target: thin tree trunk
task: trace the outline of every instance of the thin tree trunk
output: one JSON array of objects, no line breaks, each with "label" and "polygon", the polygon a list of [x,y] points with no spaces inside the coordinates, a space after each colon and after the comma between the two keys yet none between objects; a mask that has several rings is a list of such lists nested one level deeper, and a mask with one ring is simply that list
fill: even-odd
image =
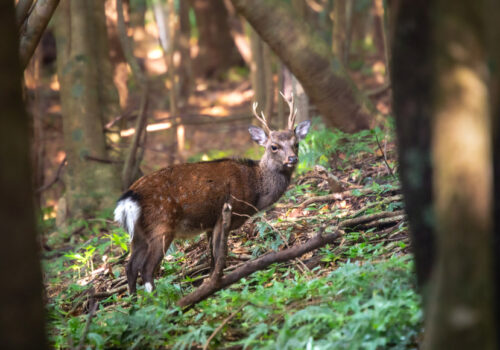
[{"label": "thin tree trunk", "polygon": [[61,86],[60,90],[63,119],[64,144],[68,162],[66,176],[66,200],[71,217],[79,217],[113,205],[120,190],[119,169],[108,156],[104,132],[103,121],[110,119],[109,112],[112,108],[107,108],[105,96],[101,90],[109,85],[102,86],[102,77],[108,74],[102,70],[111,65],[105,62],[109,57],[101,54],[103,44],[98,42],[106,39],[105,24],[99,22],[104,20],[104,16],[97,15],[97,8],[104,12],[103,4],[100,0],[88,1],[73,0],[62,2],[58,11],[58,23],[55,27],[56,33],[58,77]]},{"label": "thin tree trunk", "polygon": [[347,27],[346,22],[346,2],[349,0],[334,0],[333,20],[332,39],[332,50],[333,54],[341,60],[344,65],[346,62],[345,60],[346,32]]},{"label": "thin tree trunk", "polygon": [[[141,98],[139,110],[139,115],[136,122],[135,131],[127,151],[124,158],[124,165],[122,171],[122,188],[126,190],[134,181],[140,177],[140,171],[139,167],[142,160],[142,152],[140,146],[140,141],[145,137],[147,120],[148,90],[148,84],[147,79],[140,66],[138,61],[134,55],[133,50],[132,43],[128,36],[124,18],[124,10],[122,0],[116,0],[117,24],[118,34],[124,55],[132,71],[134,79],[141,90]],[[142,145],[143,150],[145,145]]]},{"label": "thin tree trunk", "polygon": [[192,63],[190,51],[191,28],[189,18],[189,11],[190,9],[188,1],[180,1],[179,14],[179,24],[178,47],[177,49],[180,55],[180,60],[178,70],[179,81],[178,83],[179,87],[178,91],[179,91],[178,99],[179,107],[182,108],[187,104],[189,97],[194,88],[194,80]]},{"label": "thin tree trunk", "polygon": [[306,24],[294,20],[288,7],[279,0],[232,0],[233,5],[248,21],[298,79],[328,125],[339,128],[347,132],[351,132],[369,127],[373,121],[373,116],[376,112],[370,100],[365,97],[356,87],[343,68],[338,58],[332,57],[328,45],[314,34]]},{"label": "thin tree trunk", "polygon": [[178,104],[176,78],[175,68],[173,62],[173,55],[175,47],[175,25],[171,22],[175,20],[172,5],[169,1],[165,8],[160,1],[156,0],[153,7],[155,18],[160,36],[160,43],[162,47],[163,53],[167,68],[167,79],[169,91],[169,105],[170,115],[175,122],[175,126],[169,129],[169,137],[172,141],[170,147],[168,163],[173,164],[177,155],[179,150],[179,143],[177,138],[183,135],[179,135],[178,131],[180,126],[182,132],[183,126],[179,125],[178,112]]},{"label": "thin tree trunk", "polygon": [[1,1],[0,6],[0,29],[4,36],[0,42],[0,99],[0,114],[2,118],[2,126],[0,130],[0,191],[2,198],[0,205],[2,228],[2,254],[0,254],[0,271],[4,278],[0,292],[0,343],[3,349],[48,349],[44,325],[45,319],[43,302],[42,276],[39,258],[39,245],[36,228],[30,160],[30,136],[29,119],[24,108],[21,89],[22,73],[18,53],[19,42],[13,1]]}]

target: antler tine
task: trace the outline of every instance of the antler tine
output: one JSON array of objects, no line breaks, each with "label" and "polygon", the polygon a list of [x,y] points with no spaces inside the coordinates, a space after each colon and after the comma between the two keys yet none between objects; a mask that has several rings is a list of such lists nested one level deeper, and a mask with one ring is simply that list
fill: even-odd
[{"label": "antler tine", "polygon": [[284,94],[280,91],[280,93],[283,98],[287,104],[289,108],[290,111],[288,119],[288,129],[293,131],[295,122],[297,111],[297,109],[294,110],[294,96],[292,92],[291,95],[291,100],[288,100]]},{"label": "antler tine", "polygon": [[252,106],[254,116],[261,122],[264,128],[265,132],[269,135],[271,132],[271,131],[267,123],[266,117],[265,116],[263,112],[261,110],[261,115],[262,117],[259,116],[256,109],[257,109],[258,103],[256,102],[254,102]]}]

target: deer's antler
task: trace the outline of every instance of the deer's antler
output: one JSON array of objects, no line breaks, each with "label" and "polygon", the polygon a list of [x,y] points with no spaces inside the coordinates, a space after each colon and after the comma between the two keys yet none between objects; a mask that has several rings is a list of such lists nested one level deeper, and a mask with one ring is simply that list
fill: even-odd
[{"label": "deer's antler", "polygon": [[292,92],[291,95],[291,100],[288,100],[282,92],[280,92],[281,95],[287,104],[289,108],[290,111],[288,119],[288,128],[289,130],[293,130],[297,113],[297,109],[294,110],[294,96]]},{"label": "deer's antler", "polygon": [[264,127],[265,132],[269,135],[271,132],[271,130],[268,125],[267,122],[266,118],[263,112],[261,110],[261,118],[258,114],[256,108],[257,110],[258,103],[256,102],[254,102],[252,107],[254,116],[261,122],[263,127]]}]

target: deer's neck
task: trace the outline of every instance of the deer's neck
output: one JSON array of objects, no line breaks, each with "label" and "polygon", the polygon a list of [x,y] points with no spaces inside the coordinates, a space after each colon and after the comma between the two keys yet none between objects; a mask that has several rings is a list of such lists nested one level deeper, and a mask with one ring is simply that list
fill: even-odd
[{"label": "deer's neck", "polygon": [[259,168],[261,179],[260,184],[259,199],[256,207],[260,210],[265,208],[276,202],[286,190],[290,182],[292,170],[284,172],[280,171],[276,169],[269,168],[266,163],[261,160]]}]

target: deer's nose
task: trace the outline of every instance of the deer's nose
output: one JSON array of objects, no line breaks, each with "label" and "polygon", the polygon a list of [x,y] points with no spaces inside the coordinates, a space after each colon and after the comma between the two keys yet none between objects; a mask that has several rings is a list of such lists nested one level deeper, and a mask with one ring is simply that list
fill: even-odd
[{"label": "deer's nose", "polygon": [[297,156],[289,156],[288,158],[288,162],[292,164],[296,164],[298,160]]}]

